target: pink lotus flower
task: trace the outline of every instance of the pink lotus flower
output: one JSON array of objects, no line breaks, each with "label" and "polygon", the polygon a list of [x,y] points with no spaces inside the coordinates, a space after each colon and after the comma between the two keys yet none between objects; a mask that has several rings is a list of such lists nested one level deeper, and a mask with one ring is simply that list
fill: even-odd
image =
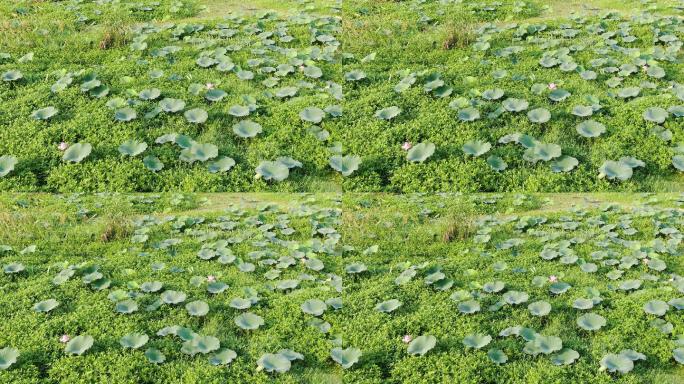
[{"label": "pink lotus flower", "polygon": [[550,90],[554,90],[557,89],[557,85],[556,84],[552,82],[553,83],[549,83],[548,86],[548,87]]},{"label": "pink lotus flower", "polygon": [[211,275],[208,275],[207,277],[207,281],[210,282],[214,282],[216,280],[215,276]]},{"label": "pink lotus flower", "polygon": [[67,143],[62,141],[62,143],[61,141],[59,145],[58,143],[58,149],[61,151],[63,151],[67,149],[68,148],[68,144]]},{"label": "pink lotus flower", "polygon": [[412,148],[412,143],[407,141],[405,142],[404,142],[401,148],[404,150],[408,151],[408,150]]},{"label": "pink lotus flower", "polygon": [[214,88],[214,84],[212,83],[206,83],[206,88],[208,89],[212,89]]},{"label": "pink lotus flower", "polygon": [[554,283],[552,282],[557,282],[558,280],[557,276],[553,275],[552,275],[550,277],[549,275],[548,281]]},{"label": "pink lotus flower", "polygon": [[63,343],[67,343],[71,339],[69,335],[67,334],[63,334],[59,339],[59,341]]},{"label": "pink lotus flower", "polygon": [[403,336],[402,341],[405,343],[410,343],[412,340],[412,336],[407,334]]}]

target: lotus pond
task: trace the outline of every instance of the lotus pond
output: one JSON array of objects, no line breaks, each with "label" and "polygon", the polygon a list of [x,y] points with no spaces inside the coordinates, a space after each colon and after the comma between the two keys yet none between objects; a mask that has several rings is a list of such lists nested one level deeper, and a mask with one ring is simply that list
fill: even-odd
[{"label": "lotus pond", "polygon": [[160,383],[166,382],[239,383],[467,383],[496,382],[519,383],[565,382],[678,383],[684,373],[684,266],[681,247],[684,196],[678,195],[349,195],[202,195],[180,194],[142,195],[10,195],[0,196],[0,319],[0,381],[16,383],[75,382]]},{"label": "lotus pond", "polygon": [[673,0],[594,1],[490,1],[430,0],[378,1],[300,0],[239,2],[231,0],[90,1],[76,0],[39,2],[25,0],[0,3],[0,190],[65,192],[84,191],[389,191],[396,192],[573,191],[681,191],[684,167],[682,56],[682,2]]}]

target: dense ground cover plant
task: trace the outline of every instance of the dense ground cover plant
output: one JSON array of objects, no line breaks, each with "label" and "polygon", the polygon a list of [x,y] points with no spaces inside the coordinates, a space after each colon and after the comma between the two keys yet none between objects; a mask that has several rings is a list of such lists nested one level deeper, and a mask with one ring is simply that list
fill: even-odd
[{"label": "dense ground cover plant", "polygon": [[341,345],[338,316],[341,305],[341,275],[337,274],[341,246],[336,229],[342,213],[334,196],[226,196],[212,201],[194,195],[155,195],[44,196],[28,195],[0,197],[1,215],[0,248],[2,301],[0,351],[0,381],[10,383],[76,382],[159,383],[168,382],[299,383],[340,382],[341,372],[333,351]]},{"label": "dense ground cover plant", "polygon": [[543,1],[468,2],[443,0],[365,1],[261,0],[249,5],[208,0],[141,2],[72,0],[59,2],[12,2],[1,6],[3,43],[0,49],[0,126],[0,188],[4,190],[89,191],[244,191],[267,190],[296,191],[519,191],[676,190],[681,186],[684,157],[681,141],[684,89],[681,83],[681,6],[674,1],[595,2],[595,7]]},{"label": "dense ground cover plant", "polygon": [[[345,22],[341,39],[346,52],[354,53],[345,62],[346,113],[349,124],[344,140],[363,161],[356,180],[348,180],[349,188],[388,189],[399,191],[528,191],[665,190],[681,183],[681,107],[684,96],[679,69],[681,58],[681,8],[677,2],[599,2],[595,11],[588,3],[584,9],[557,2],[514,1],[506,2],[420,1],[382,2],[348,1],[344,5]],[[419,142],[434,145],[434,153],[419,163],[404,154]]]},{"label": "dense ground cover plant", "polygon": [[560,195],[552,198],[553,204],[543,204],[543,199],[526,197],[429,195],[414,196],[350,195],[345,198],[346,216],[341,230],[347,246],[355,248],[346,256],[353,269],[347,267],[343,312],[351,318],[344,326],[345,345],[358,349],[362,355],[345,376],[350,382],[369,383],[391,382],[424,383],[538,382],[645,383],[677,382],[683,371],[681,355],[684,319],[681,238],[682,219],[681,196],[637,196],[633,195],[591,196]]}]

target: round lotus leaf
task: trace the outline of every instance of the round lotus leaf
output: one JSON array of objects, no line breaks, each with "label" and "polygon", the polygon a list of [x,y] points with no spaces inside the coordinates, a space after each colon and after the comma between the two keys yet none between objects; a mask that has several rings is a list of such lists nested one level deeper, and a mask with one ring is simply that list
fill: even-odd
[{"label": "round lotus leaf", "polygon": [[[674,155],[672,159],[672,163],[674,167],[680,171],[684,171],[684,155]],[[2,176],[1,170],[2,166],[0,165],[0,176]],[[1,163],[2,158],[0,158],[0,163]]]},{"label": "round lotus leaf", "polygon": [[8,71],[3,73],[2,76],[3,81],[8,82],[16,81],[24,77],[21,71],[17,70],[10,70]]},{"label": "round lotus leaf", "polygon": [[478,109],[471,107],[467,107],[469,108],[464,108],[459,110],[458,113],[458,118],[462,121],[470,122],[473,121],[480,119],[480,113]]},{"label": "round lotus leaf", "polygon": [[182,158],[189,162],[198,161],[203,162],[218,156],[218,148],[216,145],[208,143],[198,143],[194,142],[188,149],[182,151]]},{"label": "round lotus leaf", "polygon": [[346,81],[358,81],[363,79],[366,78],[366,74],[363,71],[359,70],[352,70],[352,71],[345,73],[344,77]]},{"label": "round lotus leaf", "polygon": [[148,361],[149,361],[155,364],[159,364],[163,363],[166,359],[166,358],[162,352],[155,348],[149,348],[145,351],[144,355],[147,357]]},{"label": "round lotus leaf", "polygon": [[643,307],[645,313],[654,315],[659,317],[665,315],[669,308],[668,303],[660,300],[652,300],[647,302]]},{"label": "round lotus leaf", "polygon": [[570,156],[563,155],[550,163],[551,169],[552,171],[557,173],[560,172],[568,172],[574,169],[580,162],[575,158]]},{"label": "round lotus leaf", "polygon": [[229,157],[224,156],[213,162],[208,164],[208,169],[210,173],[221,173],[229,171],[236,163],[235,160]]},{"label": "round lotus leaf", "polygon": [[3,177],[7,175],[14,170],[15,166],[16,165],[18,161],[16,157],[8,156],[0,156],[0,177]]},{"label": "round lotus leaf", "polygon": [[229,304],[230,307],[238,309],[246,309],[251,307],[252,303],[250,300],[241,298],[233,298]]},{"label": "round lotus leaf", "polygon": [[351,155],[342,156],[338,155],[334,155],[329,160],[329,165],[335,170],[342,173],[345,177],[350,175],[357,170],[361,162],[361,158],[357,156]]},{"label": "round lotus leaf", "polygon": [[129,107],[125,107],[127,108],[122,108],[115,111],[115,120],[119,121],[120,122],[127,122],[133,120],[137,117],[137,112],[133,109]]},{"label": "round lotus leaf", "polygon": [[646,360],[646,356],[643,354],[633,350],[629,349],[625,349],[620,352],[620,355],[628,358],[633,361],[642,360]]},{"label": "round lotus leaf", "polygon": [[54,107],[51,106],[36,110],[32,112],[31,117],[36,120],[47,120],[49,119],[58,113],[58,110]]},{"label": "round lotus leaf", "polygon": [[217,102],[221,100],[227,96],[227,94],[225,91],[217,89],[209,89],[205,94],[205,99],[212,102]]},{"label": "round lotus leaf", "polygon": [[142,100],[154,100],[158,98],[161,94],[160,90],[156,88],[152,88],[150,89],[145,89],[141,91],[138,95],[138,97]]},{"label": "round lotus leaf", "polygon": [[503,298],[506,303],[513,305],[521,304],[528,301],[529,297],[529,296],[526,292],[516,291],[509,291],[505,293],[504,292]]},{"label": "round lotus leaf", "polygon": [[146,150],[148,146],[145,142],[142,142],[134,140],[129,140],[119,145],[118,150],[122,155],[134,157],[140,154]]},{"label": "round lotus leaf", "polygon": [[679,310],[683,310],[684,308],[684,297],[679,297],[681,298],[670,299],[672,300],[668,301],[668,304]]},{"label": "round lotus leaf", "polygon": [[504,96],[504,90],[497,88],[493,89],[490,89],[486,90],[482,93],[482,97],[487,100],[497,100]]},{"label": "round lotus leaf", "polygon": [[600,361],[601,370],[607,370],[610,372],[618,372],[623,374],[629,372],[633,369],[634,365],[632,360],[624,356],[616,354],[606,354]]},{"label": "round lotus leaf", "polygon": [[263,318],[255,314],[248,312],[242,314],[235,318],[235,324],[241,328],[245,330],[253,330],[257,329],[264,324]]},{"label": "round lotus leaf", "polygon": [[576,129],[579,134],[584,137],[591,138],[598,137],[602,134],[605,133],[606,129],[604,125],[596,121],[592,120],[587,120],[577,125]]},{"label": "round lotus leaf", "polygon": [[326,113],[322,109],[315,107],[308,107],[304,109],[299,113],[301,120],[315,124],[319,124],[323,119]]},{"label": "round lotus leaf", "polygon": [[470,334],[463,339],[463,343],[466,347],[470,347],[476,349],[482,348],[490,343],[492,339],[492,337],[488,335],[484,334]]},{"label": "round lotus leaf", "polygon": [[594,304],[593,300],[581,298],[577,299],[573,302],[573,307],[577,309],[584,310],[590,309],[593,308]]},{"label": "round lotus leaf", "polygon": [[298,167],[302,167],[302,163],[290,157],[281,156],[276,159],[276,160],[286,166],[290,169]]},{"label": "round lotus leaf", "polygon": [[431,156],[433,155],[435,149],[435,145],[427,142],[423,142],[415,145],[408,151],[407,156],[407,160],[411,162],[418,162],[422,163]]},{"label": "round lotus leaf", "polygon": [[164,284],[158,281],[154,281],[152,282],[146,282],[141,285],[141,290],[148,293],[155,292],[159,291],[162,287],[163,285]]},{"label": "round lotus leaf", "polygon": [[72,145],[67,149],[64,152],[63,156],[63,160],[67,162],[72,162],[79,163],[84,159],[91,153],[92,149],[91,144],[87,143],[77,143]]},{"label": "round lotus leaf", "polygon": [[656,66],[655,65],[649,67],[646,72],[648,76],[660,79],[661,78],[665,77],[666,74],[664,69],[662,67]]},{"label": "round lotus leaf", "polygon": [[579,117],[587,117],[592,115],[594,111],[594,110],[591,106],[587,106],[580,105],[573,107],[572,114]]},{"label": "round lotus leaf", "polygon": [[[673,350],[673,356],[675,360],[676,361],[680,364],[684,365],[684,348],[677,348]],[[2,355],[2,351],[0,349],[0,356],[1,356]],[[2,358],[0,357],[0,362],[1,363],[2,362]],[[1,364],[0,368],[2,368]]]},{"label": "round lotus leaf", "polygon": [[537,143],[532,149],[528,149],[532,151],[532,158],[536,161],[540,160],[547,161],[560,157],[562,151],[560,146],[556,144],[550,143]]},{"label": "round lotus leaf", "polygon": [[304,356],[301,354],[292,350],[288,349],[282,349],[278,351],[278,354],[286,358],[291,361],[300,360],[304,360]]},{"label": "round lotus leaf", "polygon": [[623,281],[619,286],[619,289],[624,290],[635,290],[640,288],[643,281],[639,280],[625,280],[627,281]]},{"label": "round lotus leaf", "polygon": [[288,371],[291,367],[291,361],[285,357],[279,354],[270,354],[268,353],[263,355],[258,359],[257,364],[260,368],[268,372],[272,372],[283,373]]},{"label": "round lotus leaf", "polygon": [[127,300],[121,301],[115,304],[115,311],[119,313],[128,314],[132,313],[138,310],[138,306],[137,302],[131,299]]},{"label": "round lotus leaf", "polygon": [[174,113],[182,111],[185,107],[186,104],[184,100],[170,98],[166,98],[159,101],[159,106],[162,111],[169,113]]},{"label": "round lotus leaf", "polygon": [[523,350],[524,352],[529,354],[536,355],[540,353],[545,354],[549,354],[558,351],[562,350],[562,341],[559,337],[553,336],[547,336],[536,334],[527,342]]},{"label": "round lotus leaf", "polygon": [[207,290],[209,293],[216,294],[220,293],[224,291],[228,288],[229,288],[228,284],[222,283],[224,282],[213,281],[215,282],[210,282],[207,286]]},{"label": "round lotus leaf", "polygon": [[631,178],[633,173],[632,167],[622,162],[607,160],[602,165],[599,169],[600,172],[599,177],[605,177],[611,180],[617,179],[622,181],[627,180]]},{"label": "round lotus leaf", "polygon": [[487,352],[487,354],[491,361],[497,364],[503,364],[507,362],[508,361],[508,357],[502,350],[493,348]]},{"label": "round lotus leaf", "polygon": [[385,313],[390,313],[399,308],[402,304],[402,302],[396,299],[392,299],[377,304],[375,307],[375,310]]},{"label": "round lotus leaf", "polygon": [[93,337],[86,335],[80,335],[82,336],[77,336],[72,339],[66,344],[65,348],[65,352],[68,354],[77,355],[81,355],[88,350],[92,346],[94,341]]},{"label": "round lotus leaf", "polygon": [[394,118],[400,114],[401,113],[401,109],[399,107],[395,106],[392,106],[376,111],[375,116],[376,118],[384,120],[390,120]]},{"label": "round lotus leaf", "polygon": [[601,328],[606,325],[606,320],[603,316],[593,313],[588,313],[577,318],[577,323],[579,327],[585,330],[591,331],[595,331]]},{"label": "round lotus leaf", "polygon": [[545,123],[549,121],[551,117],[551,112],[544,108],[538,108],[536,109],[530,110],[527,115],[529,119],[532,123],[536,123],[540,124]]},{"label": "round lotus leaf", "polygon": [[4,266],[3,271],[7,274],[13,274],[21,272],[25,270],[25,268],[23,264],[19,263],[11,263]]},{"label": "round lotus leaf", "polygon": [[220,342],[217,337],[209,336],[205,336],[195,335],[190,339],[186,340],[182,345],[181,352],[186,354],[193,355],[200,353],[204,354],[212,352],[220,348]]},{"label": "round lotus leaf", "polygon": [[367,266],[365,264],[361,263],[354,263],[347,265],[345,268],[346,273],[349,274],[357,274],[363,272],[367,270]]},{"label": "round lotus leaf", "polygon": [[33,310],[37,312],[41,312],[45,313],[49,312],[61,304],[57,300],[53,299],[49,299],[47,300],[36,303],[33,307]]},{"label": "round lotus leaf", "polygon": [[569,365],[573,363],[579,358],[579,353],[573,349],[565,348],[556,354],[550,356],[550,361],[551,359],[552,364],[559,366],[564,365]]},{"label": "round lotus leaf", "polygon": [[256,173],[265,180],[269,180],[280,181],[285,180],[289,175],[289,168],[285,165],[277,161],[262,161],[256,169]]},{"label": "round lotus leaf", "polygon": [[544,301],[538,301],[531,303],[528,305],[528,309],[533,316],[543,317],[549,314],[552,308],[550,304],[548,302]]},{"label": "round lotus leaf", "polygon": [[161,295],[161,298],[164,303],[174,305],[174,304],[178,304],[184,302],[187,296],[184,292],[171,290],[166,290],[168,291],[164,291]]},{"label": "round lotus leaf", "polygon": [[505,170],[508,166],[508,165],[501,157],[492,155],[487,158],[486,162],[493,170],[497,171],[501,171]]},{"label": "round lotus leaf", "polygon": [[571,96],[570,92],[567,91],[563,89],[556,89],[552,91],[551,91],[549,95],[549,99],[553,100],[551,101],[559,102],[564,100]]},{"label": "round lotus leaf", "polygon": [[120,345],[125,348],[137,349],[143,346],[148,342],[149,338],[146,334],[138,333],[132,333],[122,337],[120,340]]},{"label": "round lotus leaf", "polygon": [[185,111],[184,115],[186,119],[189,123],[200,124],[205,123],[208,118],[208,113],[203,109],[199,108],[196,108]]},{"label": "round lotus leaf", "polygon": [[623,98],[629,98],[638,96],[641,91],[641,87],[627,87],[625,88],[619,89],[617,93],[618,97]]},{"label": "round lotus leaf", "polygon": [[523,99],[509,98],[503,101],[503,107],[506,111],[513,112],[520,112],[525,110],[528,108],[529,104],[526,100]]},{"label": "round lotus leaf", "polygon": [[466,143],[462,146],[462,150],[467,154],[476,157],[478,157],[488,152],[491,148],[491,144],[487,142],[477,140],[475,141],[471,141]]},{"label": "round lotus leaf", "polygon": [[299,90],[297,87],[285,87],[278,89],[275,93],[276,97],[282,98],[291,97],[295,96],[296,94]]},{"label": "round lotus leaf", "polygon": [[459,312],[466,314],[472,314],[480,311],[480,304],[478,301],[474,300],[468,300],[466,301],[460,302],[457,307],[458,307]]},{"label": "round lotus leaf", "polygon": [[148,155],[143,159],[143,163],[146,168],[151,171],[156,172],[163,169],[164,165],[159,158],[155,157],[157,156]]},{"label": "round lotus leaf", "polygon": [[15,363],[17,359],[20,355],[19,350],[11,347],[5,347],[0,350],[0,370],[5,370]]},{"label": "round lotus leaf", "polygon": [[259,124],[250,120],[241,120],[241,121],[233,125],[233,132],[238,136],[244,138],[250,138],[255,136],[262,132],[262,126]]},{"label": "round lotus leaf", "polygon": [[505,288],[505,282],[501,281],[496,280],[498,281],[494,281],[486,283],[485,283],[483,287],[483,291],[487,293],[497,293],[501,291]]},{"label": "round lotus leaf", "polygon": [[202,301],[192,301],[194,302],[187,303],[185,307],[189,315],[199,317],[205,316],[209,311],[209,306],[206,302]]},{"label": "round lotus leaf", "polygon": [[215,366],[222,365],[228,365],[237,357],[237,353],[235,351],[225,348],[227,349],[223,349],[209,357],[209,363]]},{"label": "round lotus leaf", "polygon": [[643,118],[647,121],[653,122],[657,124],[661,124],[665,122],[669,114],[665,109],[658,107],[651,107],[644,111]]},{"label": "round lotus leaf", "polygon": [[565,293],[572,286],[564,282],[555,282],[550,285],[550,291],[554,294],[560,294]]},{"label": "round lotus leaf", "polygon": [[322,300],[316,299],[309,299],[304,302],[301,306],[302,311],[307,314],[310,314],[314,316],[320,316],[324,313],[328,306]]},{"label": "round lotus leaf", "polygon": [[407,351],[409,355],[418,355],[422,356],[435,347],[437,340],[434,336],[430,335],[422,335],[414,339],[409,343]]}]

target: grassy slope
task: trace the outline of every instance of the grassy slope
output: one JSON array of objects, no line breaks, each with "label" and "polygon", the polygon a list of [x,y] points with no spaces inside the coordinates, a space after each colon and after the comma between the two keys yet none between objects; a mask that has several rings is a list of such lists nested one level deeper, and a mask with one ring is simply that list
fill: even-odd
[{"label": "grassy slope", "polygon": [[[208,223],[225,211],[231,201],[235,207],[244,207],[250,216],[265,204],[278,204],[284,213],[310,198],[303,196],[258,195],[221,196],[219,205],[212,206],[212,200],[199,197],[165,194],[159,199],[137,199],[126,196],[97,197],[91,196],[4,195],[0,197],[0,244],[11,245],[18,251],[31,244],[37,247],[36,253],[20,255],[13,252],[0,254],[1,263],[22,262],[28,269],[18,276],[0,275],[0,346],[12,345],[21,351],[20,361],[9,370],[0,372],[0,381],[7,383],[83,383],[104,382],[131,383],[260,383],[340,383],[340,370],[329,358],[330,344],[318,330],[306,325],[308,318],[299,308],[302,301],[314,297],[332,297],[337,293],[312,282],[302,282],[300,290],[288,295],[264,290],[261,266],[254,274],[238,272],[236,268],[214,262],[201,262],[197,256],[199,242],[184,234],[173,234],[168,225],[152,230],[151,239],[159,240],[178,236],[185,241],[177,247],[175,257],[131,242],[131,220],[149,214],[158,217],[181,215],[206,217]],[[166,306],[149,313],[143,308],[154,299],[150,294],[137,299],[141,310],[131,315],[116,314],[107,295],[117,289],[139,291],[134,285],[154,280],[163,282],[165,288],[181,290],[188,294],[188,300],[206,300],[211,308],[209,315],[203,318],[189,317],[182,305],[173,308]],[[211,366],[202,355],[192,358],[179,352],[180,342],[175,338],[153,336],[160,328],[174,324],[186,326],[201,334],[217,335],[223,346],[237,351],[238,357],[228,368]],[[266,325],[251,335],[237,328],[232,320],[240,312],[227,306],[231,298],[242,296],[242,287],[256,287],[263,301],[250,310],[264,317]],[[62,286],[53,286],[51,281],[63,262],[97,264],[100,271],[112,280],[112,288],[101,291],[90,290],[82,281],[79,273]],[[290,373],[274,377],[256,370],[256,361],[263,353],[276,351],[282,348],[290,348],[306,355],[306,362],[294,363]],[[59,336],[65,334],[90,334],[96,339],[93,348],[80,358],[65,357]],[[189,282],[191,276],[215,275],[217,280],[230,284],[228,291],[215,295],[207,294],[205,283],[195,288]],[[132,332],[144,332],[150,336],[150,342],[139,351],[124,351],[119,345],[119,337]],[[291,225],[297,231],[291,239],[304,239],[311,234],[310,217],[293,217]],[[36,313],[30,308],[34,303],[53,297],[62,304],[48,315]],[[168,360],[159,366],[149,363],[143,353],[150,346],[160,349]],[[333,324],[331,336],[338,332],[339,314],[332,312],[321,317]],[[238,257],[252,249],[248,242],[232,247]],[[320,196],[314,204],[322,207],[334,205],[330,198]],[[155,273],[150,267],[154,261],[165,263],[167,268]],[[278,212],[263,214],[264,222],[273,222]],[[253,232],[239,227],[231,235],[242,236]],[[329,269],[335,271],[335,261],[321,256]],[[284,272],[283,277],[293,278],[305,270]],[[172,273],[170,267],[183,267],[186,272]],[[149,256],[139,255],[144,247]]]},{"label": "grassy slope", "polygon": [[[665,336],[649,326],[650,317],[644,314],[641,308],[644,302],[657,297],[667,299],[679,296],[666,287],[658,288],[654,283],[637,294],[627,295],[607,289],[609,282],[603,275],[608,269],[600,268],[597,275],[582,273],[577,266],[564,267],[556,262],[543,261],[539,257],[542,243],[512,229],[512,224],[494,230],[493,243],[513,237],[528,239],[517,251],[497,251],[490,246],[481,254],[483,247],[472,242],[474,228],[469,223],[485,214],[494,214],[498,217],[547,216],[552,223],[562,217],[571,217],[570,204],[590,208],[588,218],[596,215],[607,203],[623,206],[618,213],[605,216],[611,222],[617,221],[621,214],[650,200],[659,200],[653,206],[667,207],[678,206],[675,195],[646,196],[605,194],[538,196],[518,201],[510,195],[498,200],[492,195],[483,197],[391,196],[385,195],[347,196],[345,200],[344,241],[359,252],[373,245],[379,246],[378,253],[349,255],[347,263],[362,262],[369,268],[367,272],[346,279],[345,310],[352,315],[344,331],[348,345],[360,348],[364,354],[359,364],[346,374],[346,380],[357,383],[573,383],[683,383],[684,369],[672,360],[673,339],[684,332],[684,316],[680,311],[670,312],[665,318],[674,324],[673,338]],[[481,298],[482,312],[474,315],[461,315],[449,295],[457,290],[473,288],[492,280],[503,280],[509,288],[530,292],[530,302],[543,299],[552,303],[553,309],[549,317],[541,319],[530,316],[525,304],[516,309],[505,307],[497,312],[488,312],[486,308],[497,300],[489,294]],[[544,357],[533,358],[521,352],[523,342],[514,338],[495,337],[502,329],[516,324],[530,327],[543,334],[561,336],[565,346],[579,351],[580,359],[570,367],[555,367]],[[608,326],[592,335],[578,329],[574,322],[579,312],[569,307],[574,299],[582,296],[586,287],[599,288],[607,303],[593,310],[608,318]],[[446,292],[438,291],[424,284],[425,271],[421,271],[406,285],[396,286],[393,281],[408,264],[440,265],[447,277],[455,280],[455,286]],[[630,374],[615,377],[598,371],[600,357],[609,352],[616,353],[625,348],[631,348],[648,354],[648,362],[638,362]],[[416,336],[430,333],[438,338],[437,346],[424,357],[409,357],[401,337],[406,334]],[[554,275],[574,286],[568,293],[555,297],[548,293],[548,285],[535,289],[530,283],[534,276]],[[492,343],[480,351],[465,351],[461,341],[464,336],[477,332],[493,335]],[[647,242],[654,228],[650,218],[634,218],[634,225],[640,232],[635,238]],[[485,354],[490,347],[501,348],[510,359],[506,365],[497,368]],[[390,315],[382,314],[373,309],[376,304],[389,299],[399,299],[404,305]],[[681,256],[662,255],[672,273],[684,274]],[[579,256],[584,257],[598,248],[589,242],[573,247]],[[509,268],[502,272],[494,272],[494,262],[505,262]],[[643,266],[622,278],[635,278],[647,270]],[[583,226],[575,232],[566,232],[568,237],[588,234]],[[526,273],[512,273],[514,267],[526,267]],[[447,231],[454,237],[450,242],[443,239]]]}]

